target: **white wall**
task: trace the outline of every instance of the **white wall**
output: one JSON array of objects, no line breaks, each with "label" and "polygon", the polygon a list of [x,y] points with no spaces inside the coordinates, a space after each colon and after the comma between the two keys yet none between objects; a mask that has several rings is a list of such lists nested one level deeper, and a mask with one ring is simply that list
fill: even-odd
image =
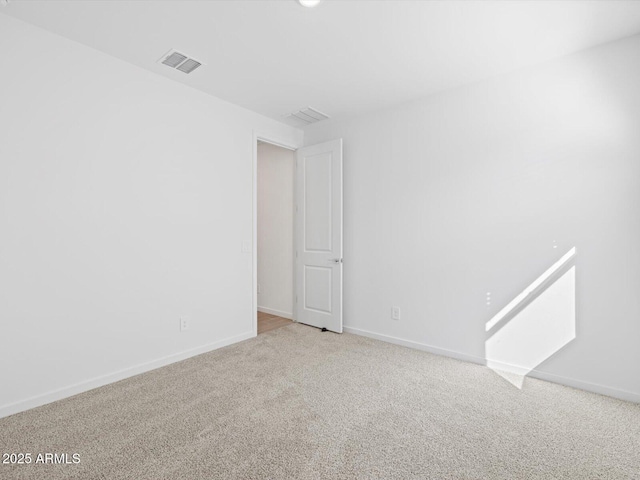
[{"label": "white wall", "polygon": [[258,290],[258,310],[292,319],[293,306],[293,209],[295,152],[267,143],[259,143],[257,161],[258,181],[257,188],[258,210],[257,229],[258,233],[257,244],[258,266],[257,274]]},{"label": "white wall", "polygon": [[[0,416],[20,410],[253,335],[252,280],[252,254],[241,252],[241,243],[252,240],[252,213],[254,129],[289,144],[300,144],[303,133],[22,22],[0,14],[0,274]],[[179,316],[190,317],[190,331],[179,333]]]},{"label": "white wall", "polygon": [[[305,145],[340,137],[345,139],[345,174],[344,314],[347,331],[367,334],[479,362],[485,360],[486,323],[572,247],[576,247],[575,268],[575,338],[533,369],[532,375],[633,400],[640,400],[640,109],[640,37],[636,36],[544,65],[441,94],[396,108],[342,121],[320,123],[305,129]],[[535,342],[554,341],[550,333],[526,340],[523,349]],[[389,319],[393,304],[403,309],[400,322]]]}]

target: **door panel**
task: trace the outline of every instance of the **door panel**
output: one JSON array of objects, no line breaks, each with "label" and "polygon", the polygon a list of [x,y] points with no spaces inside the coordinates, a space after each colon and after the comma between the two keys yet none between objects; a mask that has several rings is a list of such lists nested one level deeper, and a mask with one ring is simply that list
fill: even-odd
[{"label": "door panel", "polygon": [[304,186],[305,190],[304,201],[305,251],[331,252],[332,248],[332,217],[331,213],[332,199],[332,168],[332,154],[323,153],[323,154],[306,157],[304,161]]},{"label": "door panel", "polygon": [[321,267],[304,265],[305,273],[304,282],[305,296],[304,294],[305,303],[304,307],[307,309],[332,314],[332,304],[331,300],[333,268],[329,267]]},{"label": "door panel", "polygon": [[342,196],[342,139],[298,149],[296,155],[296,298],[296,321],[340,333],[342,329]]}]

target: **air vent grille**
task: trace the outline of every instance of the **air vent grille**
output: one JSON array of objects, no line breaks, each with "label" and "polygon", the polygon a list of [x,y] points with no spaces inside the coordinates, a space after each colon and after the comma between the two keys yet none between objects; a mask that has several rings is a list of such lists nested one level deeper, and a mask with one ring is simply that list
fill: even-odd
[{"label": "air vent grille", "polygon": [[165,65],[178,70],[185,73],[189,74],[202,65],[202,63],[181,53],[174,50],[169,50],[158,62]]},{"label": "air vent grille", "polygon": [[163,60],[162,63],[170,67],[175,68],[187,59],[187,57],[186,56],[176,52],[172,53]]},{"label": "air vent grille", "polygon": [[308,107],[284,116],[291,121],[300,125],[307,125],[311,124],[330,118],[329,116],[311,107]]},{"label": "air vent grille", "polygon": [[187,59],[187,60],[180,64],[177,68],[179,70],[185,73],[190,73],[201,65],[201,63],[196,61],[192,59]]}]

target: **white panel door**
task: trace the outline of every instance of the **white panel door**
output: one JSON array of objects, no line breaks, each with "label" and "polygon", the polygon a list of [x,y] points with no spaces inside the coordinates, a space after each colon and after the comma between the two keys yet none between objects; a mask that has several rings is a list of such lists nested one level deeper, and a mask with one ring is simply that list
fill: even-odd
[{"label": "white panel door", "polygon": [[298,149],[296,153],[296,296],[295,301],[296,321],[335,332],[342,333],[342,216],[343,197],[342,186],[342,138],[312,146]]}]

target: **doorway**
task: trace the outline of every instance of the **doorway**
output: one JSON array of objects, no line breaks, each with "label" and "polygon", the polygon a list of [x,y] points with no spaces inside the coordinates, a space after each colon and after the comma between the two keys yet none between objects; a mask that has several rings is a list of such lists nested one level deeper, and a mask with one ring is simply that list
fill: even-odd
[{"label": "doorway", "polygon": [[[342,241],[343,231],[342,138],[304,147],[298,147],[276,142],[254,132],[253,177],[253,255],[252,263],[253,333],[257,336],[259,319],[266,320],[265,316],[278,317],[276,329],[289,324],[281,319],[302,323],[326,331],[343,333],[342,293],[343,275]],[[281,160],[268,175],[260,174],[270,167],[263,159],[271,157]],[[271,200],[276,206],[274,216],[263,211]],[[260,198],[265,190],[271,197]],[[278,254],[272,254],[274,244]],[[274,303],[274,298],[280,298],[280,303]],[[269,220],[276,217],[275,225]]]},{"label": "doorway", "polygon": [[260,140],[257,140],[257,315],[257,335],[292,324],[294,310],[294,193],[295,171],[295,151]]}]

